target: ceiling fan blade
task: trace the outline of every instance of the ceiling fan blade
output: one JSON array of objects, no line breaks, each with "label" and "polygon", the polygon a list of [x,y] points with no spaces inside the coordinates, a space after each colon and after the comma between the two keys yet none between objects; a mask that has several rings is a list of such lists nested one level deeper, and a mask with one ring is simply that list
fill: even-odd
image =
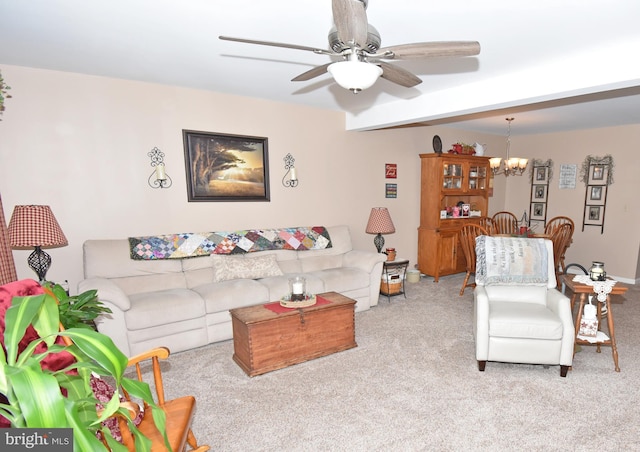
[{"label": "ceiling fan blade", "polygon": [[219,36],[219,39],[229,41],[261,45],[278,47],[294,49],[299,50],[309,51],[313,52],[317,54],[334,55],[334,53],[330,51],[324,49],[320,49],[311,47],[292,44],[273,42],[269,41],[253,40],[241,38],[237,38],[225,36]]},{"label": "ceiling fan blade", "polygon": [[337,30],[339,40],[346,45],[354,44],[362,48],[366,46],[368,35],[368,23],[365,8],[365,4],[359,0],[332,0],[333,19]]},{"label": "ceiling fan blade", "polygon": [[410,72],[398,66],[380,61],[373,64],[379,65],[383,70],[381,77],[392,82],[405,87],[412,87],[422,83],[422,80]]},{"label": "ceiling fan blade", "polygon": [[310,70],[303,73],[292,79],[292,81],[306,81],[321,75],[327,72],[328,66],[333,63],[328,63],[323,65],[315,67]]},{"label": "ceiling fan blade", "polygon": [[469,56],[480,54],[480,44],[476,41],[443,41],[441,42],[430,42],[414,43],[388,47],[379,49],[376,56],[380,57],[381,53],[386,55],[381,58],[394,59],[406,59],[430,57]]}]

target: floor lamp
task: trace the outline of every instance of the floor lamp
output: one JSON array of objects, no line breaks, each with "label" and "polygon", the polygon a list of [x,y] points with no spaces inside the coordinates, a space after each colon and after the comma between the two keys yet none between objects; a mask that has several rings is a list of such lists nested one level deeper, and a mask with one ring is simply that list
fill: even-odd
[{"label": "floor lamp", "polygon": [[54,215],[49,206],[39,205],[17,205],[14,209],[8,228],[10,244],[13,248],[20,249],[35,248],[28,258],[28,264],[38,276],[40,282],[46,281],[46,274],[51,264],[51,257],[41,248],[52,248],[66,246],[68,242]]}]

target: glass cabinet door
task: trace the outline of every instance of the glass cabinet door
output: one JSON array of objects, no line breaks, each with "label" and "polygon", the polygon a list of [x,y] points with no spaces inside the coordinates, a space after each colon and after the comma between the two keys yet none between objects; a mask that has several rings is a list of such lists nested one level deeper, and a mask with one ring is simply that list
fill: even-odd
[{"label": "glass cabinet door", "polygon": [[487,173],[486,166],[481,166],[471,165],[469,168],[469,190],[484,190],[487,185]]},{"label": "glass cabinet door", "polygon": [[443,189],[460,190],[462,187],[463,172],[463,168],[461,164],[445,163],[443,166],[444,170],[443,185]]}]

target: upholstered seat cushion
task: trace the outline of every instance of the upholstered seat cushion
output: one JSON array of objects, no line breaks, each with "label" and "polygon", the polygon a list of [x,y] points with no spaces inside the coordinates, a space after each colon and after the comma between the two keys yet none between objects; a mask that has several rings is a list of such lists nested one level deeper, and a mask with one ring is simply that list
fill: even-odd
[{"label": "upholstered seat cushion", "polygon": [[490,302],[489,323],[489,333],[490,337],[560,340],[563,335],[563,326],[559,317],[553,312],[540,304],[530,303]]}]

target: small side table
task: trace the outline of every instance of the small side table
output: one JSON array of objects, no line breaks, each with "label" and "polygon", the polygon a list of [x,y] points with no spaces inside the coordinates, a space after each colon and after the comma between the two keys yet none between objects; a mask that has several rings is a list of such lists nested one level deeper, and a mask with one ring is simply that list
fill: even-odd
[{"label": "small side table", "polygon": [[406,299],[405,285],[406,272],[410,261],[407,259],[402,260],[387,261],[383,262],[383,269],[380,294],[387,295],[389,303],[392,296],[403,294]]},{"label": "small side table", "polygon": [[[610,339],[604,341],[592,343],[577,337],[580,329],[580,323],[582,318],[584,305],[588,295],[596,296],[593,290],[593,287],[573,280],[574,275],[562,275],[562,284],[574,293],[571,298],[571,308],[573,309],[577,295],[580,294],[580,301],[575,321],[575,344],[580,345],[596,345],[598,353],[601,345],[611,346],[613,359],[616,372],[620,372],[618,361],[618,355],[615,337],[615,332],[613,315],[610,300],[610,295],[620,295],[626,293],[628,287],[618,282],[612,287],[612,291],[606,296],[607,323]],[[602,308],[601,303],[596,300],[597,304],[597,308],[598,328],[600,329],[602,325]]]}]

